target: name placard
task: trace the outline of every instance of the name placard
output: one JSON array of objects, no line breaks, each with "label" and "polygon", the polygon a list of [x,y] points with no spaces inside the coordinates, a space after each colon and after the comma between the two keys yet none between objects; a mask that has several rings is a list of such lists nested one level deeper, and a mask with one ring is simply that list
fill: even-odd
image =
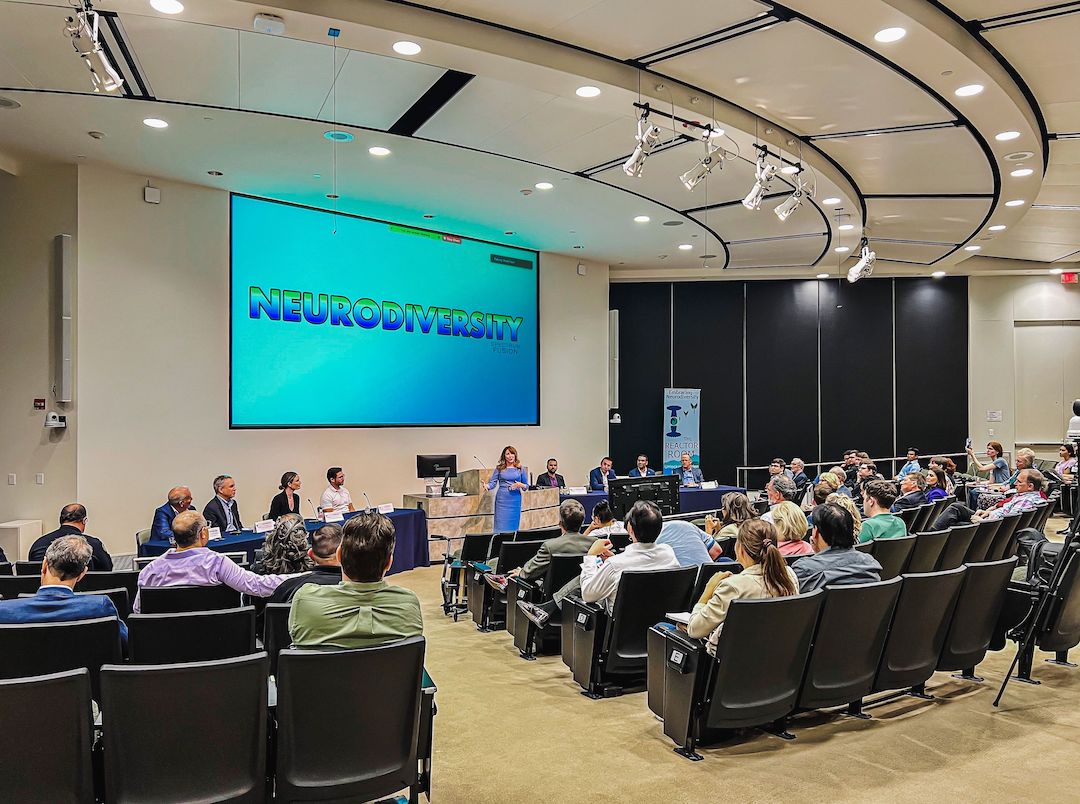
[{"label": "name placard", "polygon": [[394,507],[393,503],[384,503],[378,505],[377,509],[380,514],[389,514],[394,511]]},{"label": "name placard", "polygon": [[702,481],[700,488],[703,490],[713,490],[718,488],[718,482],[714,480],[712,481]]},{"label": "name placard", "polygon": [[268,520],[260,520],[254,523],[253,528],[255,533],[266,533],[272,531],[275,525],[275,521],[267,519]]},{"label": "name placard", "polygon": [[324,515],[324,521],[328,523],[338,523],[344,521],[344,516],[342,512],[329,512]]},{"label": "name placard", "polygon": [[584,495],[588,493],[588,489],[583,486],[579,486],[575,487],[567,487],[565,493],[569,495]]},{"label": "name placard", "polygon": [[208,536],[209,540],[217,540],[222,538],[220,527],[209,527],[208,530]]}]

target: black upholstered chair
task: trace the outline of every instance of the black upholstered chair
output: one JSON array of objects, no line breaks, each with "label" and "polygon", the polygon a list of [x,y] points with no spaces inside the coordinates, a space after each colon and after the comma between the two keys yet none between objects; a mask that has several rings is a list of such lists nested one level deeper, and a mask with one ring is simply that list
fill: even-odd
[{"label": "black upholstered chair", "polygon": [[42,561],[29,561],[17,560],[14,564],[14,574],[17,576],[36,576],[40,577],[41,573]]},{"label": "black upholstered chair", "polygon": [[916,533],[915,545],[908,563],[904,572],[910,574],[931,573],[936,569],[950,532],[946,531],[931,531]]},{"label": "black upholstered chair", "polygon": [[1001,517],[999,527],[995,534],[994,538],[985,558],[986,561],[996,561],[1006,557],[1010,550],[1015,554],[1015,543],[1014,538],[1018,531],[1022,515],[1018,514]]},{"label": "black upholstered chair", "polygon": [[140,592],[140,611],[147,614],[174,613],[231,609],[241,606],[241,594],[225,585],[213,586],[181,586],[141,587]]},{"label": "black upholstered chair", "polygon": [[268,653],[270,662],[270,675],[276,676],[278,655],[280,651],[291,646],[291,638],[289,632],[288,621],[292,603],[269,603],[264,607],[263,618],[263,649]]},{"label": "black upholstered chair", "polygon": [[580,574],[582,556],[577,554],[557,554],[552,556],[541,585],[518,578],[511,578],[508,583],[506,599],[506,614],[507,630],[512,630],[515,645],[521,657],[527,660],[533,660],[537,651],[545,652],[556,649],[561,642],[561,618],[553,617],[541,631],[521,613],[518,602],[542,603],[551,600],[555,592]]},{"label": "black upholstered chair", "polygon": [[965,556],[963,564],[981,563],[989,560],[988,556],[994,541],[995,534],[1002,525],[1002,520],[988,520],[978,523],[973,539]]},{"label": "black upholstered chair", "polygon": [[75,593],[78,595],[99,595],[108,597],[112,602],[121,620],[127,621],[131,613],[131,599],[126,588],[117,588],[113,589],[104,589],[92,591],[80,591]]},{"label": "black upholstered chair", "polygon": [[155,665],[218,660],[255,653],[255,611],[252,605],[231,609],[174,613],[134,614],[128,619],[130,661],[135,664]]},{"label": "black upholstered chair", "polygon": [[0,576],[0,598],[11,600],[18,598],[20,594],[34,594],[40,586],[40,576]]},{"label": "black upholstered chair", "polygon": [[983,660],[990,644],[998,618],[1002,608],[1012,572],[1018,560],[1014,557],[992,562],[967,564],[964,579],[944,644],[936,668],[940,671],[961,671],[959,678],[981,682],[974,672],[975,667]]},{"label": "black upholstered chair", "polygon": [[[106,665],[101,672],[101,703],[104,732],[104,771],[106,800],[114,802],[139,801],[174,802],[206,801],[259,802],[266,801],[267,707],[267,654],[260,653],[218,661],[148,666]],[[182,751],[162,751],[162,746],[186,745],[193,739],[207,748],[199,752],[198,771],[193,773],[189,755]],[[323,707],[320,714],[325,715],[334,708]]]},{"label": "black upholstered chair", "polygon": [[937,569],[942,570],[953,569],[965,564],[965,558],[968,553],[978,527],[977,523],[953,526],[949,529],[948,536],[938,562]]},{"label": "black upholstered chair", "polygon": [[[485,577],[490,571],[486,563],[480,562],[469,562],[465,572],[465,581],[467,585],[467,604],[473,621],[480,632],[499,630],[505,627],[506,595],[499,592],[486,582]],[[505,574],[510,570],[522,566],[538,552],[543,541],[504,541],[499,548],[497,563],[498,573]]]},{"label": "black upholstered chair", "polygon": [[876,539],[871,542],[872,548],[872,555],[882,567],[880,575],[880,580],[887,580],[897,577],[903,573],[912,555],[916,542],[916,536],[907,536],[887,539]]},{"label": "black upholstered chair", "polygon": [[909,533],[914,533],[913,524],[919,511],[919,507],[912,507],[910,508],[905,508],[896,513],[904,522]]},{"label": "black upholstered chair", "polygon": [[526,541],[545,540],[558,537],[562,534],[562,529],[558,526],[545,527],[521,530],[518,530],[515,535],[515,540],[520,541]]},{"label": "black upholstered chair", "polygon": [[710,579],[715,575],[722,572],[730,572],[737,575],[743,571],[742,565],[736,562],[711,562],[700,565],[690,599],[691,607],[700,599]]},{"label": "black upholstered chair", "polygon": [[929,528],[931,521],[931,516],[937,503],[926,503],[916,508],[916,514],[908,532],[918,533]]},{"label": "black upholstered chair", "polygon": [[442,578],[440,583],[443,601],[442,606],[444,615],[452,615],[456,622],[461,613],[467,610],[467,602],[463,601],[465,585],[461,579],[469,561],[483,561],[489,556],[488,549],[494,537],[489,533],[465,534],[458,557],[454,557],[450,550],[450,543],[447,539]]},{"label": "black upholstered chair", "polygon": [[107,572],[88,572],[75,587],[75,592],[92,592],[122,587],[128,590],[129,603],[133,604],[138,590],[138,580],[139,570],[115,570]]},{"label": "black upholstered chair", "polygon": [[13,576],[13,565],[9,562],[0,562],[0,577],[9,576]]},{"label": "black upholstered chair", "polygon": [[99,671],[103,664],[120,661],[122,656],[118,620],[112,617],[103,617],[90,620],[17,624],[0,624],[0,679],[52,674],[85,667],[89,670],[95,699],[97,698]]}]

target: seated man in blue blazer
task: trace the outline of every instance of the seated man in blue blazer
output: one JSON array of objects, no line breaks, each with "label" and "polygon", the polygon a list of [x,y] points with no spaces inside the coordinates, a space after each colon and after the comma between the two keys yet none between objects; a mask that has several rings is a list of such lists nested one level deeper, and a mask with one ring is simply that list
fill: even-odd
[{"label": "seated man in blue blazer", "polygon": [[701,469],[692,465],[692,457],[687,451],[681,454],[681,465],[677,472],[680,478],[680,485],[684,487],[695,487],[700,486],[703,481],[703,477]]},{"label": "seated man in blue blazer", "polygon": [[629,472],[629,477],[648,477],[653,476],[657,473],[648,466],[648,457],[643,454],[639,454],[636,460],[636,467]]},{"label": "seated man in blue blazer", "polygon": [[601,461],[599,467],[592,469],[590,473],[589,486],[590,490],[595,491],[608,491],[608,481],[617,478],[616,473],[612,470],[613,461],[609,456],[605,456]]},{"label": "seated man in blue blazer", "polygon": [[171,541],[173,537],[172,523],[176,515],[192,507],[192,496],[189,488],[181,486],[172,488],[169,492],[167,502],[155,510],[151,533],[151,538],[157,540],[166,540]]},{"label": "seated man in blue blazer", "polygon": [[0,623],[9,624],[44,622],[66,622],[109,617],[118,618],[120,639],[125,645],[127,640],[127,626],[119,617],[113,602],[105,595],[76,595],[73,588],[87,573],[93,551],[86,539],[80,535],[63,535],[53,541],[47,548],[42,564],[40,586],[33,598],[22,598],[0,602]]},{"label": "seated man in blue blazer", "polygon": [[900,482],[900,495],[895,501],[891,508],[891,512],[895,513],[907,508],[914,508],[926,504],[927,500],[925,491],[926,485],[926,479],[922,472],[909,472]]}]

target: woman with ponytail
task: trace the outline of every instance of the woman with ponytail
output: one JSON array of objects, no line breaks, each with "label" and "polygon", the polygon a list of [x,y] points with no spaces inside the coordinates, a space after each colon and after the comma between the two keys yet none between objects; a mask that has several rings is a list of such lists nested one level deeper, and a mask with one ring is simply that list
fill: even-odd
[{"label": "woman with ponytail", "polygon": [[714,656],[718,638],[732,601],[740,599],[759,599],[795,595],[798,591],[798,581],[792,570],[788,567],[777,546],[777,532],[772,524],[761,519],[753,519],[740,524],[735,545],[736,560],[745,568],[739,575],[728,572],[717,573],[710,579],[699,602],[695,605],[686,632],[693,638],[707,638],[706,649]]}]

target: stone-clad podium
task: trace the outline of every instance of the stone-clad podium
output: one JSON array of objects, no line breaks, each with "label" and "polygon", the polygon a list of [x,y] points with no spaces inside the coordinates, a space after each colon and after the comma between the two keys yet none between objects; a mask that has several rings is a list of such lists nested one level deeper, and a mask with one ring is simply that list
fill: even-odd
[{"label": "stone-clad podium", "polygon": [[[430,497],[423,495],[409,494],[403,495],[403,508],[422,509],[426,513],[429,536],[440,536],[458,538],[470,533],[490,533],[493,529],[493,511],[495,490],[488,491],[486,487],[493,471],[489,469],[470,469],[450,480],[451,491],[463,492],[465,496],[447,497]],[[524,491],[519,529],[529,529],[558,525],[559,490],[552,488]],[[441,539],[435,539],[429,543],[431,561],[441,560],[446,543]]]}]

